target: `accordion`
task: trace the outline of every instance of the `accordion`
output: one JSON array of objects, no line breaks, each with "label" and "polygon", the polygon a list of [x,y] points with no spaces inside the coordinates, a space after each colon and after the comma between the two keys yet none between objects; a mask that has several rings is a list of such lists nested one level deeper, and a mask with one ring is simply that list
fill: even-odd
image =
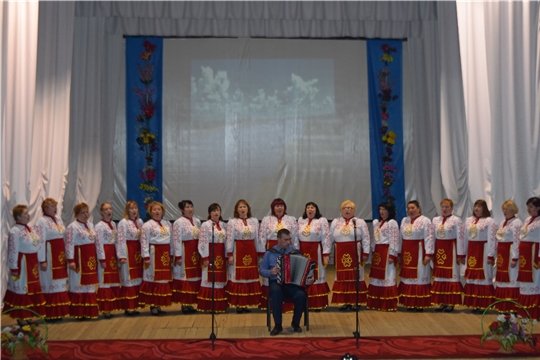
[{"label": "accordion", "polygon": [[317,265],[316,261],[301,255],[297,255],[285,254],[286,255],[279,256],[276,263],[278,271],[277,276],[277,281],[280,285],[291,284],[297,285],[307,289],[308,285],[306,283],[307,279],[314,276],[314,271]]}]

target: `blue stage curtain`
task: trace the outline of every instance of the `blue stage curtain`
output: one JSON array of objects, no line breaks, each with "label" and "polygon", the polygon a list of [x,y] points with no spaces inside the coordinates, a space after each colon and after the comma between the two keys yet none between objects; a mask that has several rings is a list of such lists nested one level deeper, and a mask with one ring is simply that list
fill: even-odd
[{"label": "blue stage curtain", "polygon": [[137,201],[141,217],[149,218],[145,210],[152,201],[162,201],[162,156],[161,151],[162,135],[162,84],[163,62],[163,39],[159,37],[126,37],[126,44],[126,138],[127,186],[127,200]]},{"label": "blue stage curtain", "polygon": [[370,138],[371,184],[372,192],[372,210],[374,219],[379,217],[378,204],[388,201],[393,203],[396,207],[398,223],[406,215],[405,198],[405,186],[403,136],[402,77],[402,40],[393,40],[373,39],[367,41],[368,67]]}]

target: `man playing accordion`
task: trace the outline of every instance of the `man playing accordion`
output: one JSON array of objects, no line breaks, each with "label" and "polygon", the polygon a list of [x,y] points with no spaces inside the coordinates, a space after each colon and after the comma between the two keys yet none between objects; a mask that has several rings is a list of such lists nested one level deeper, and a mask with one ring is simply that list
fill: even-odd
[{"label": "man playing accordion", "polygon": [[[290,254],[301,254],[291,246],[291,234],[288,229],[284,228],[278,231],[277,236],[277,245],[267,250],[262,261],[259,272],[261,276],[269,278],[269,295],[272,300],[272,309],[275,326],[269,334],[273,336],[277,335],[283,331],[282,322],[282,305],[283,301],[292,301],[294,304],[294,312],[291,326],[294,332],[302,332],[300,325],[301,318],[306,302],[307,293],[301,286],[293,284],[286,284],[280,285],[277,281],[278,268],[276,264],[279,256]],[[305,285],[310,286],[314,281],[314,276],[307,277]]]}]

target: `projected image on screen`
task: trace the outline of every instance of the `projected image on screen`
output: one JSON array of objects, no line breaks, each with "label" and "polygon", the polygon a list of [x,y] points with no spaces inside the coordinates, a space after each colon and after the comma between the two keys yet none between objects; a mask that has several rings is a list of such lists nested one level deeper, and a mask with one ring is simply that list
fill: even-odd
[{"label": "projected image on screen", "polygon": [[[254,217],[261,219],[269,213],[272,200],[278,197],[285,200],[289,216],[301,217],[307,202],[316,202],[324,216],[330,219],[340,215],[339,206],[347,198],[356,203],[356,216],[371,219],[371,196],[369,150],[369,125],[367,83],[367,62],[365,42],[361,40],[210,39],[165,39],[163,47],[163,112],[161,153],[163,168],[163,202],[166,208],[165,218],[172,221],[182,215],[176,204],[187,198],[195,203],[195,215],[207,218],[206,208],[212,203],[220,203],[224,220],[233,216],[234,205],[240,199],[248,200]],[[115,159],[115,194],[125,194],[125,115],[119,110],[119,126],[116,134]],[[114,202],[122,211],[125,200],[119,195]]]},{"label": "projected image on screen", "polygon": [[333,59],[250,59],[247,67],[241,66],[247,61],[237,60],[197,60],[192,62],[191,95],[191,112],[192,116],[201,118],[219,116],[232,112],[241,116],[270,117],[290,117],[323,116],[335,113]]}]

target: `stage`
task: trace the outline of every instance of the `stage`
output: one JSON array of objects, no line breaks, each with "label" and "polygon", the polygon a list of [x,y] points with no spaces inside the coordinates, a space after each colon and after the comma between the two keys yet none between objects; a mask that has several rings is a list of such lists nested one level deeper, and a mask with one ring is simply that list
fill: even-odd
[{"label": "stage", "polygon": [[[355,311],[341,312],[336,304],[319,312],[310,311],[310,332],[302,325],[303,333],[292,333],[289,328],[292,314],[284,314],[285,333],[270,338],[266,324],[266,311],[255,309],[250,314],[237,314],[234,309],[229,309],[227,313],[215,315],[215,350],[211,350],[209,340],[190,345],[188,340],[209,339],[212,329],[211,314],[182,314],[180,304],[163,309],[168,313],[161,316],[151,316],[148,308],[141,310],[141,316],[127,317],[121,312],[115,313],[113,318],[82,321],[67,319],[48,326],[51,358],[68,359],[74,356],[80,359],[94,359],[101,351],[101,358],[145,358],[176,358],[180,359],[197,358],[287,358],[294,359],[335,358],[350,351],[360,354],[360,358],[485,358],[498,357],[498,345],[493,342],[480,343],[482,315],[473,314],[466,307],[458,307],[451,313],[438,313],[432,308],[419,313],[406,311],[402,306],[395,312],[383,312],[368,310],[363,306],[359,312],[360,347],[357,351],[352,333],[355,329]],[[521,357],[540,357],[540,345],[534,351],[529,347],[520,344],[516,349]],[[2,328],[16,322],[3,314]],[[494,320],[497,314],[493,311],[486,315],[484,321],[488,322]],[[335,270],[329,265],[328,276],[333,279]],[[239,340],[236,344],[226,343],[223,339]],[[340,338],[349,339],[333,344],[333,340]],[[534,334],[540,334],[539,327],[535,327]]]}]

